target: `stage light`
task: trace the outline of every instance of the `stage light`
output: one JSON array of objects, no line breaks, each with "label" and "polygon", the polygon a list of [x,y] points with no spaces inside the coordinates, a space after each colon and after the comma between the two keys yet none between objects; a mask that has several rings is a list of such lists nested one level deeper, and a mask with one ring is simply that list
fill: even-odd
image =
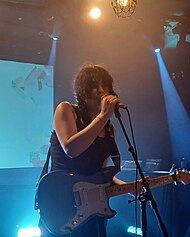
[{"label": "stage light", "polygon": [[160,52],[160,48],[156,48],[154,51],[157,53]]},{"label": "stage light", "polygon": [[[182,100],[181,95],[177,89],[176,85],[183,85],[181,84],[175,84],[174,81],[179,80],[183,73],[178,75],[173,74],[173,79],[170,75],[161,54],[157,53],[156,55],[160,72],[160,76],[165,104],[165,109],[168,122],[168,129],[170,138],[171,150],[173,154],[174,163],[179,164],[181,161],[181,157],[189,157],[190,138],[189,140],[190,128],[190,119]],[[184,81],[182,79],[181,83]]]},{"label": "stage light", "polygon": [[99,8],[92,8],[90,11],[89,15],[94,19],[98,19],[101,15],[101,12]]},{"label": "stage light", "polygon": [[48,34],[49,38],[50,38],[55,41],[58,41],[60,39],[58,37],[53,34]]},{"label": "stage light", "polygon": [[142,229],[141,228],[137,228],[133,226],[129,226],[127,230],[127,232],[135,235],[142,236]]},{"label": "stage light", "polygon": [[62,38],[63,38],[63,35],[60,35],[56,36],[56,35],[52,33],[53,34],[50,34],[46,32],[40,31],[38,34],[41,36],[47,36],[53,40],[57,41]]},{"label": "stage light", "polygon": [[40,234],[40,229],[37,227],[31,227],[29,228],[23,228],[18,231],[18,235],[16,236],[21,237],[40,237],[41,233]]},{"label": "stage light", "polygon": [[58,39],[58,37],[52,37],[53,40],[57,41]]},{"label": "stage light", "polygon": [[133,15],[135,8],[137,4],[137,0],[112,0],[111,2],[113,9],[115,13],[118,17],[131,17],[129,16]]}]

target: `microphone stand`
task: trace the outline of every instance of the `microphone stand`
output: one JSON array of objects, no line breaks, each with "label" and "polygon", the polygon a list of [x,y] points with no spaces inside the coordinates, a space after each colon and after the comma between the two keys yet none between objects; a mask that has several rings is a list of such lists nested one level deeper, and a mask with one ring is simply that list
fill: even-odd
[{"label": "microphone stand", "polygon": [[[143,193],[139,195],[138,200],[140,200],[141,205],[142,221],[142,236],[145,237],[147,236],[147,222],[146,207],[147,201],[149,201],[151,206],[155,212],[157,218],[164,237],[169,237],[168,233],[159,213],[156,202],[155,201],[152,194],[148,183],[146,180],[140,165],[138,161],[138,159],[137,155],[134,150],[133,146],[132,146],[126,131],[122,121],[121,119],[121,115],[119,111],[119,107],[116,106],[115,111],[115,116],[118,120],[119,122],[125,137],[127,141],[129,147],[128,150],[132,155],[136,165],[138,171],[142,180],[142,186],[144,190],[144,192]],[[129,115],[130,115],[128,110],[126,106],[125,108]]]}]

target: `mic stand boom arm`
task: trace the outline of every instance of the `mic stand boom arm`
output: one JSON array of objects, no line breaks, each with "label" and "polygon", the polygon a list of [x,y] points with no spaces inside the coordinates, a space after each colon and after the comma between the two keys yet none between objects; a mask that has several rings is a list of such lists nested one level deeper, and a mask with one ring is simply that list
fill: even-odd
[{"label": "mic stand boom arm", "polygon": [[[142,221],[142,227],[143,237],[146,237],[147,231],[147,226],[146,207],[146,202],[149,201],[150,201],[151,206],[155,212],[157,218],[164,237],[169,237],[165,226],[162,220],[158,210],[157,205],[152,194],[148,183],[146,180],[140,165],[138,161],[138,158],[130,141],[125,128],[121,119],[121,115],[119,111],[119,108],[116,108],[115,111],[115,116],[118,120],[119,122],[125,137],[127,141],[129,147],[128,150],[132,155],[136,165],[138,171],[142,180],[142,185],[144,190],[143,194],[140,195],[139,200],[141,201]],[[127,108],[125,108],[129,115],[130,116],[129,112]]]}]

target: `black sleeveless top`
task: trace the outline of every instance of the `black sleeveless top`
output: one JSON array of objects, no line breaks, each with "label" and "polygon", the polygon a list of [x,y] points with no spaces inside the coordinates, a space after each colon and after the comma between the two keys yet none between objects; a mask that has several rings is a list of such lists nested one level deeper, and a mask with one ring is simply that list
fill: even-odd
[{"label": "black sleeveless top", "polygon": [[[70,157],[66,155],[60,144],[56,134],[55,131],[53,131],[50,142],[51,142],[51,160],[52,166],[51,170],[53,171],[58,170],[63,170],[73,172],[77,174],[84,175],[89,175],[99,171],[102,167],[105,160],[106,159],[111,155],[111,148],[110,137],[108,134],[104,137],[97,137],[94,141],[89,147],[88,149],[78,156],[74,158],[70,158]],[[73,105],[75,111],[77,116],[76,123],[78,132],[79,131],[81,130],[85,127],[81,120],[81,116],[78,107]]]}]

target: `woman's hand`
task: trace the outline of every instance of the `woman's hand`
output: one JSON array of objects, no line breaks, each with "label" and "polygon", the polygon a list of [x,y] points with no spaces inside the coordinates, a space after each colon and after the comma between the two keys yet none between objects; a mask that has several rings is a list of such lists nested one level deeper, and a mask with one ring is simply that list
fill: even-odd
[{"label": "woman's hand", "polygon": [[101,108],[100,113],[99,117],[100,115],[103,119],[107,120],[113,115],[115,108],[116,104],[119,104],[120,102],[120,101],[117,96],[113,95],[105,95],[101,97],[101,102],[100,106]]}]

